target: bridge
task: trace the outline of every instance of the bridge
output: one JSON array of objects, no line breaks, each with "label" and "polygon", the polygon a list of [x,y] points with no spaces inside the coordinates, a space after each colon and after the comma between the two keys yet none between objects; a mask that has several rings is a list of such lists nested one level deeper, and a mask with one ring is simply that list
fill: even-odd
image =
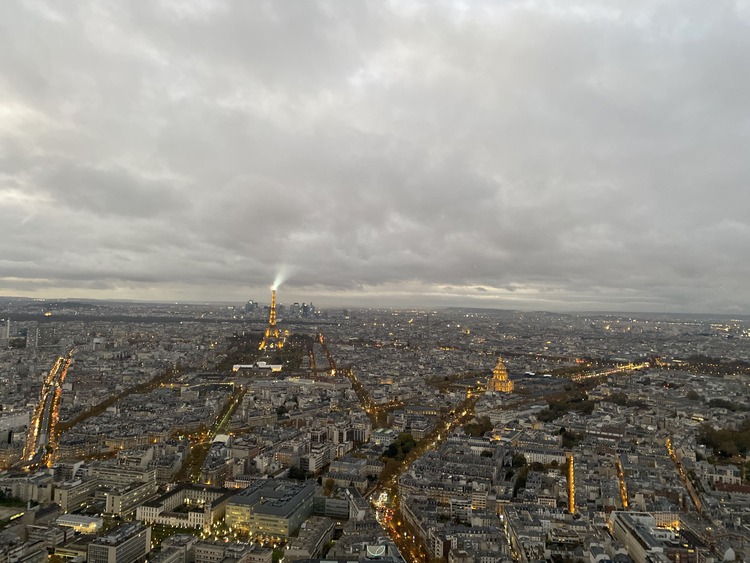
[{"label": "bridge", "polygon": [[649,368],[650,366],[649,362],[634,363],[630,362],[630,363],[618,365],[615,367],[583,372],[571,376],[570,379],[575,382],[581,382],[587,379],[602,377],[606,377],[617,374],[630,371],[636,371]]}]

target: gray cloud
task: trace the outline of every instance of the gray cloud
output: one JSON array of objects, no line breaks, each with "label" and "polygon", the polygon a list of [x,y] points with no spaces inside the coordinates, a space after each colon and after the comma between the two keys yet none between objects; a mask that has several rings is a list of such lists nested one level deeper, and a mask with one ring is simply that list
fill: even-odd
[{"label": "gray cloud", "polygon": [[58,3],[37,0],[0,5],[0,220],[7,234],[0,238],[0,289],[12,294],[219,300],[261,298],[281,267],[291,270],[282,297],[333,303],[457,304],[533,308],[749,312],[750,162],[743,157],[749,130],[750,5],[746,2],[652,1],[444,2],[82,2],[61,9]]}]

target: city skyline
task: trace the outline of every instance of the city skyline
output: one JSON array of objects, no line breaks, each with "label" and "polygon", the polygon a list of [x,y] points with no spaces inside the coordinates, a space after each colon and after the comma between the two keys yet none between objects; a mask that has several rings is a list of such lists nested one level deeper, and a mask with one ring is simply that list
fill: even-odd
[{"label": "city skyline", "polygon": [[626,5],[578,0],[562,7],[553,3],[366,2],[328,3],[81,3],[63,10],[53,2],[11,2],[0,5],[0,21],[13,22],[0,37],[0,184],[0,294],[33,297],[241,303],[250,298],[265,301],[277,275],[281,302],[311,301],[322,306],[473,307],[528,310],[750,314],[748,192],[749,163],[742,157],[749,116],[746,104],[750,9],[743,3],[634,2]]},{"label": "city skyline", "polygon": [[[589,560],[606,553],[611,561],[748,559],[747,507],[750,428],[747,376],[750,372],[750,321],[715,317],[576,315],[440,311],[334,310],[311,321],[304,311],[283,323],[277,340],[274,312],[255,308],[244,319],[223,307],[73,303],[48,309],[15,301],[16,318],[0,336],[0,487],[3,493],[1,554],[13,549],[31,563],[44,563],[50,556],[40,537],[57,533],[55,556],[77,550],[94,560],[105,545],[126,563],[155,559],[212,563],[217,553],[250,555],[256,563],[371,560],[374,552],[385,563],[419,563],[454,560],[499,563],[538,560]],[[31,524],[20,518],[24,511],[43,516]]]}]

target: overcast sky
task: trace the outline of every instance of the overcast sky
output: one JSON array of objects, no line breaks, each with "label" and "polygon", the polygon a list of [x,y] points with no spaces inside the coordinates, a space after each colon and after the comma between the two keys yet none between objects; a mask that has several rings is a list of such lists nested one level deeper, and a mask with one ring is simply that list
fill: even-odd
[{"label": "overcast sky", "polygon": [[750,2],[714,0],[358,1],[80,1],[8,0],[0,8],[0,294],[51,297],[132,298],[150,300],[269,300],[268,288],[281,272],[280,300],[331,304],[458,305],[551,310],[750,312]]}]

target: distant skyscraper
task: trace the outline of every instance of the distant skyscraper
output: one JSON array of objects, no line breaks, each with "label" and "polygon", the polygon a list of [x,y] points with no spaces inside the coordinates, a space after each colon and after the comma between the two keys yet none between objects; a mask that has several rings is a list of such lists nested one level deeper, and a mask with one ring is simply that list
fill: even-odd
[{"label": "distant skyscraper", "polygon": [[39,343],[39,334],[40,328],[39,330],[38,324],[27,329],[26,347],[29,348],[37,347]]},{"label": "distant skyscraper", "polygon": [[511,393],[514,389],[514,383],[509,380],[507,369],[503,363],[502,358],[498,358],[497,364],[493,371],[493,376],[490,380],[488,386],[488,391],[507,393]]}]

